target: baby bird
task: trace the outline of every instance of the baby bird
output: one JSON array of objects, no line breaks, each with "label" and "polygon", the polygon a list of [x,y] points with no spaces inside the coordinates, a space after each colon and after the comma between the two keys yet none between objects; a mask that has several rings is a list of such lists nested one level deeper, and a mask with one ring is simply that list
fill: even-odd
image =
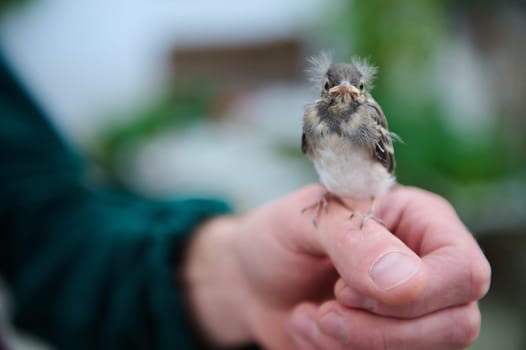
[{"label": "baby bird", "polygon": [[[333,197],[341,202],[371,200],[370,211],[362,217],[361,228],[369,218],[374,218],[374,203],[376,198],[386,193],[395,182],[394,172],[395,162],[392,139],[398,137],[389,131],[386,118],[379,104],[373,99],[368,90],[376,73],[376,68],[359,58],[353,58],[350,63],[331,63],[331,58],[327,53],[309,59],[311,80],[321,88],[320,98],[306,106],[303,119],[302,152],[308,155],[315,167],[321,182],[326,191],[319,201],[303,210],[316,208],[313,224],[316,226],[320,208],[327,210],[329,197]],[[358,212],[351,208],[353,218]]]}]

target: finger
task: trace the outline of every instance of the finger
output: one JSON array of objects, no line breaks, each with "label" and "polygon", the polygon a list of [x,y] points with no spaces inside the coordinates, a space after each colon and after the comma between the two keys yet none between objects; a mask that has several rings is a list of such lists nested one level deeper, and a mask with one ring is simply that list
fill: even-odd
[{"label": "finger", "polygon": [[362,228],[360,228],[360,217],[353,221],[336,228],[329,227],[322,233],[321,242],[343,280],[364,295],[387,304],[404,304],[413,300],[418,297],[427,285],[427,270],[422,260],[396,237],[382,226],[371,220]]},{"label": "finger", "polygon": [[413,188],[398,187],[385,197],[379,205],[379,214],[390,229],[408,245],[420,255],[427,268],[429,279],[428,285],[422,294],[409,304],[402,306],[388,305],[363,293],[350,284],[341,281],[336,285],[335,292],[339,301],[350,307],[364,308],[379,314],[401,317],[415,317],[454,305],[459,305],[480,299],[487,293],[490,283],[491,269],[487,260],[471,235],[460,221],[452,207],[443,199],[433,194]]},{"label": "finger", "polygon": [[304,207],[317,200],[324,189],[318,186],[310,186],[296,193],[287,204],[297,206],[298,214],[294,216],[288,216],[289,224],[295,226],[290,228],[296,233],[291,242],[296,248],[314,254],[327,255],[331,260],[340,275],[346,282],[361,293],[388,304],[397,304],[406,303],[414,299],[422,292],[427,282],[427,270],[422,260],[401,241],[384,227],[369,219],[361,229],[361,218],[349,219],[350,214],[347,209],[335,202],[330,202],[328,212],[322,212],[317,227],[313,225],[308,215],[302,215],[300,208]]},{"label": "finger", "polygon": [[479,334],[480,326],[480,314],[477,304],[473,303],[443,310],[417,319],[407,320],[383,317],[360,310],[345,308],[336,302],[332,301],[321,306],[317,319],[318,329],[341,344],[345,344],[348,349],[425,349],[429,350],[438,349],[442,350],[453,349],[458,349],[466,347],[475,341]]},{"label": "finger", "polygon": [[297,349],[304,350],[323,350],[327,349],[336,350],[344,349],[338,340],[326,335],[319,330],[316,319],[319,306],[311,303],[304,303],[295,308],[292,313],[288,323],[288,331]]}]

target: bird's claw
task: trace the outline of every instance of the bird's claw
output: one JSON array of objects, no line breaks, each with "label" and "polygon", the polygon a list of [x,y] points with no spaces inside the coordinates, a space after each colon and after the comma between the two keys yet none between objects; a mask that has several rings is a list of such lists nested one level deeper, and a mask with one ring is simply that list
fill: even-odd
[{"label": "bird's claw", "polygon": [[312,221],[314,227],[317,227],[319,214],[322,207],[326,214],[328,211],[328,204],[329,206],[328,197],[328,193],[324,192],[317,201],[301,210],[302,214],[311,209],[315,209],[315,212]]},{"label": "bird's claw", "polygon": [[362,218],[360,224],[360,230],[362,230],[366,222],[371,219],[381,225],[385,227],[385,223],[379,218],[375,216],[375,214],[374,210],[370,210],[364,215],[357,211],[352,211],[351,216],[350,214],[349,220],[351,220],[355,217],[358,216],[362,216]]}]

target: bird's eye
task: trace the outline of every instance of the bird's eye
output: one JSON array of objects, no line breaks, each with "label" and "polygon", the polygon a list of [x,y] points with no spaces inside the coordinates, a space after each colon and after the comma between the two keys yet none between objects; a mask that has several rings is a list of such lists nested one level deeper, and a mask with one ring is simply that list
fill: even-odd
[{"label": "bird's eye", "polygon": [[330,86],[329,81],[326,81],[324,85],[324,88],[326,91],[329,90]]},{"label": "bird's eye", "polygon": [[359,88],[362,92],[364,88],[364,83],[362,82],[360,82]]}]

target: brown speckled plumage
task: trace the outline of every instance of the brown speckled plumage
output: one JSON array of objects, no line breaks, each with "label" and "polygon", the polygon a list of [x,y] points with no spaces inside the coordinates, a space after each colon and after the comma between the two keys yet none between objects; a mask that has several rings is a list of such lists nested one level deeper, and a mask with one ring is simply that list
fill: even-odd
[{"label": "brown speckled plumage", "polygon": [[320,84],[321,92],[319,99],[306,106],[303,121],[302,150],[313,161],[322,183],[330,193],[341,198],[374,198],[386,192],[394,182],[395,160],[391,134],[388,129],[385,116],[381,108],[368,91],[377,70],[362,59],[354,59],[349,63],[341,63],[331,64],[329,55],[323,54],[310,60],[313,65],[310,70],[312,81]]}]

